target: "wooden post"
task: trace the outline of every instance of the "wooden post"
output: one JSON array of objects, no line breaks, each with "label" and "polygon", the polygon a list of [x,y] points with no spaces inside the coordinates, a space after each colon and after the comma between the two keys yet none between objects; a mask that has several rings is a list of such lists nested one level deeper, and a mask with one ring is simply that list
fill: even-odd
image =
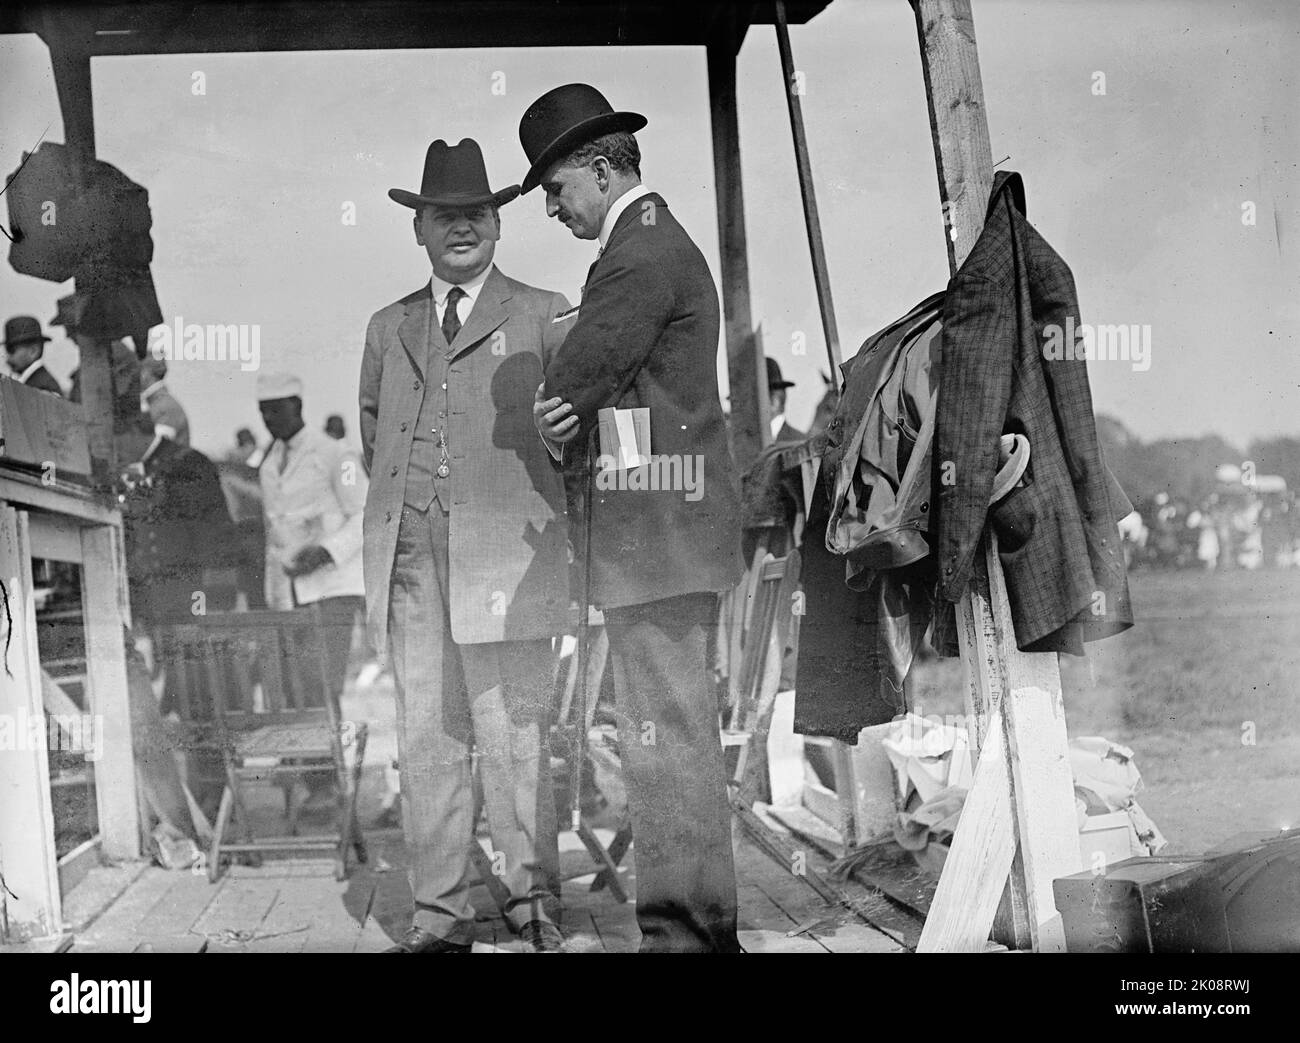
[{"label": "wooden post", "polygon": [[[91,68],[90,41],[79,35],[86,31],[84,25],[68,14],[48,10],[44,15],[42,37],[48,45],[65,132],[65,141],[89,166],[96,156]],[[82,336],[69,329],[80,350],[80,391],[83,413],[87,424],[93,476],[97,488],[107,489],[118,471],[113,436],[114,399],[110,342]]]},{"label": "wooden post", "polygon": [[[1004,887],[1011,880],[1009,911],[1016,944],[1040,951],[1062,951],[1065,941],[1052,896],[1052,880],[1079,870],[1079,847],[1059,672],[1055,654],[1022,654],[1017,648],[995,536],[987,530],[972,587],[958,604],[959,634],[968,680],[968,724],[978,755],[974,779],[920,940],[919,951],[977,951],[985,946]],[[970,0],[910,0],[916,17],[936,160],[950,270],[955,272],[973,248],[981,230],[994,176]]]},{"label": "wooden post", "polygon": [[88,526],[81,530],[83,614],[85,621],[89,711],[101,722],[99,729],[102,747],[94,767],[100,832],[104,854],[111,858],[136,858],[140,852],[140,825],[137,800],[131,705],[124,644],[125,606],[118,579],[125,576],[125,563],[116,528],[105,526]]},{"label": "wooden post", "polygon": [[4,583],[8,614],[0,615],[0,646],[8,645],[0,675],[0,726],[10,733],[0,747],[0,874],[0,940],[15,943],[58,934],[62,927],[61,904],[49,779],[47,736],[43,700],[26,514],[0,501],[0,578]]},{"label": "wooden post", "polygon": [[735,64],[743,34],[735,7],[727,4],[720,11],[714,38],[707,46],[707,54],[721,273],[721,287],[730,392],[730,429],[733,455],[738,468],[743,471],[756,459],[763,446],[771,440],[765,366],[756,345],[752,322],[736,97]]},{"label": "wooden post", "polygon": [[801,106],[802,85],[794,65],[787,24],[784,0],[776,0],[775,7],[776,30],[792,133],[795,157],[802,198],[820,314],[832,379],[838,388],[841,358],[829,278]]}]

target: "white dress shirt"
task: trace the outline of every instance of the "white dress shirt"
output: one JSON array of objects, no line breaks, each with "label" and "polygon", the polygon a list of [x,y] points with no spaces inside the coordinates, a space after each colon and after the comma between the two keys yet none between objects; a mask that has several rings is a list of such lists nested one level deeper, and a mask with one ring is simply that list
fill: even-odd
[{"label": "white dress shirt", "polygon": [[457,301],[457,316],[462,326],[467,321],[482,288],[494,265],[489,264],[484,270],[472,279],[464,283],[456,284],[448,283],[435,274],[431,278],[430,284],[436,311],[437,324],[441,326],[446,310],[448,294],[453,285],[458,285],[465,295]]},{"label": "white dress shirt", "polygon": [[780,413],[771,417],[770,422],[771,435],[774,440],[777,439],[785,422],[785,413]]},{"label": "white dress shirt", "polygon": [[603,222],[599,235],[600,248],[597,257],[604,251],[617,220],[628,207],[637,200],[651,193],[652,190],[643,185],[639,185],[627,191],[612,203]]},{"label": "white dress shirt", "polygon": [[[362,561],[362,520],[368,482],[359,454],[348,445],[306,425],[286,442],[277,441],[270,447],[259,471],[266,527],[266,595],[269,608],[292,609],[295,595],[299,605],[337,596],[365,594]],[[328,550],[334,563],[291,581],[283,570],[303,547],[315,544]]]}]

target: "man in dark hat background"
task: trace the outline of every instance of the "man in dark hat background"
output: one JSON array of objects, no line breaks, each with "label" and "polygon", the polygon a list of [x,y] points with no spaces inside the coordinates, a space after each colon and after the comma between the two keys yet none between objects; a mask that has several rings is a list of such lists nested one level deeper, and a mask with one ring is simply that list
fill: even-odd
[{"label": "man in dark hat background", "polygon": [[43,365],[44,345],[52,339],[43,334],[40,323],[35,317],[19,316],[7,320],[4,329],[4,345],[9,369],[17,381],[46,392],[62,395],[62,387]]},{"label": "man in dark hat background", "polygon": [[609,641],[637,865],[637,913],[644,951],[738,951],[731,823],[715,699],[706,659],[707,634],[716,619],[717,592],[731,589],[741,575],[738,489],[715,375],[720,321],[719,297],[704,257],[661,197],[640,183],[640,149],[633,134],[648,122],[639,113],[617,112],[594,87],[574,83],[552,90],[528,107],[520,126],[520,140],[531,165],[522,189],[544,188],[546,211],[576,237],[601,243],[566,339],[547,367],[545,385],[538,389],[533,418],[557,456],[567,444],[582,450],[602,408],[649,408],[651,456],[702,468],[699,495],[675,489],[623,488],[597,491],[590,506],[590,599],[603,610]]},{"label": "man in dark hat background", "polygon": [[787,390],[795,386],[794,382],[785,380],[779,365],[775,359],[766,356],[765,360],[769,400],[769,411],[773,444],[800,442],[806,438],[807,434],[791,426],[786,419]]},{"label": "man in dark hat background", "polygon": [[364,515],[364,557],[369,630],[377,652],[390,654],[396,682],[403,824],[412,858],[413,924],[392,952],[469,952],[475,917],[468,895],[469,845],[477,843],[470,753],[477,752],[487,819],[502,881],[510,892],[508,921],[536,951],[559,951],[564,943],[555,922],[559,890],[557,833],[548,751],[542,739],[550,711],[551,639],[566,630],[569,616],[567,534],[563,480],[533,427],[530,408],[545,365],[564,333],[552,319],[569,308],[564,296],[509,279],[492,264],[500,230],[499,208],[518,196],[518,186],[492,191],[478,144],[469,138],[452,147],[439,139],[428,148],[420,192],[391,189],[390,198],[415,210],[413,233],[432,263],[432,281],[373,315],[366,336],[359,392],[361,440],[371,482]]}]

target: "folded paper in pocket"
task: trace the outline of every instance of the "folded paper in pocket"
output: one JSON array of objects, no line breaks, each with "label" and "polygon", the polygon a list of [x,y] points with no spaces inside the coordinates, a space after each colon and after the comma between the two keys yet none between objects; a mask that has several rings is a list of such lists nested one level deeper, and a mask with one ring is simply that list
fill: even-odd
[{"label": "folded paper in pocket", "polygon": [[619,409],[608,407],[598,411],[599,451],[603,461],[612,461],[613,469],[623,470],[642,466],[648,463],[651,453],[651,445],[649,407]]}]

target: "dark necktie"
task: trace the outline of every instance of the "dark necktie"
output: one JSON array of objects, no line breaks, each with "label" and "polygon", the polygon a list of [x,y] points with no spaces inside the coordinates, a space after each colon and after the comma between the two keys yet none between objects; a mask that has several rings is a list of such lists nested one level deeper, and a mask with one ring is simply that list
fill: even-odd
[{"label": "dark necktie", "polygon": [[441,328],[447,343],[450,347],[461,328],[457,305],[459,300],[468,295],[458,286],[452,286],[447,293],[444,315],[441,324]]}]

